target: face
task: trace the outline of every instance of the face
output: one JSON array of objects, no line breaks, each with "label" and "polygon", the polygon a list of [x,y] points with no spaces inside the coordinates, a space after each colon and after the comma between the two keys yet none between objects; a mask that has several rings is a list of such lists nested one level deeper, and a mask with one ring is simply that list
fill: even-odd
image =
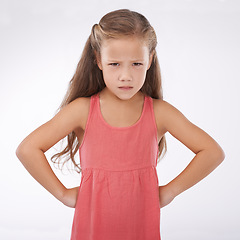
[{"label": "face", "polygon": [[98,66],[102,71],[104,80],[108,93],[112,94],[123,100],[131,99],[142,87],[145,81],[146,73],[149,68],[150,68],[152,59],[152,55],[150,56],[148,48],[145,44],[135,37],[127,37],[125,38],[105,40],[102,45],[101,50],[101,56],[99,60],[97,58]]}]

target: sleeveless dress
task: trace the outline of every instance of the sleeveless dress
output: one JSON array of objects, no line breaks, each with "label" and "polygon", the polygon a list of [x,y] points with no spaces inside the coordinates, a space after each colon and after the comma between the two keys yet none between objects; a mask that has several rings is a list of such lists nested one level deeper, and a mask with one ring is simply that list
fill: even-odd
[{"label": "sleeveless dress", "polygon": [[115,127],[108,124],[103,117],[100,106],[99,92],[91,96],[89,113],[82,142],[79,148],[81,172],[81,180],[72,225],[71,240],[160,240],[160,208],[158,186],[158,178],[156,169],[157,163],[158,146],[157,137],[157,128],[154,116],[152,98],[144,94],[144,104],[141,116],[135,124],[125,127]]}]

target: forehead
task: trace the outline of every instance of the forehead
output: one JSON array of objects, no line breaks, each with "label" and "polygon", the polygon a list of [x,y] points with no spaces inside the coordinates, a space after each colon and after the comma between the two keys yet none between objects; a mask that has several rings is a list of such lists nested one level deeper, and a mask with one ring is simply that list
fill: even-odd
[{"label": "forehead", "polygon": [[137,39],[139,38],[133,37],[121,37],[123,38],[116,39],[112,39],[104,40],[101,47],[101,54],[103,59],[119,59],[127,57],[127,58],[131,58],[135,59],[136,58],[140,58],[144,59],[149,56],[149,51],[147,46],[144,41]]}]

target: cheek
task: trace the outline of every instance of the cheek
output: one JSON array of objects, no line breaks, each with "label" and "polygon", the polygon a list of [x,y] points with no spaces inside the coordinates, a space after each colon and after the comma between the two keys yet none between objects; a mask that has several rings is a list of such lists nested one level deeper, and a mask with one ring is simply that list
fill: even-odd
[{"label": "cheek", "polygon": [[137,75],[140,77],[145,79],[146,75],[146,70],[144,69],[140,69],[142,70],[137,71]]},{"label": "cheek", "polygon": [[115,77],[114,73],[112,71],[106,70],[101,72],[104,74],[103,75],[103,78],[106,85],[111,85],[112,82],[114,77]]},{"label": "cheek", "polygon": [[103,72],[103,76],[107,82],[109,79],[112,79],[118,76],[119,72],[118,74],[118,71],[109,69],[105,69]]}]

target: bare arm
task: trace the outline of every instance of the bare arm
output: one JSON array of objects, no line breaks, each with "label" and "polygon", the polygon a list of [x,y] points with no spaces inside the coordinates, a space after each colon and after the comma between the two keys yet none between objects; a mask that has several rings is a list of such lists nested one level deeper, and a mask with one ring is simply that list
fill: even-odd
[{"label": "bare arm", "polygon": [[85,111],[87,102],[86,98],[78,98],[66,106],[59,112],[49,121],[45,123],[31,133],[21,142],[16,150],[16,155],[27,170],[32,176],[36,180],[47,190],[55,197],[66,205],[74,208],[77,189],[66,189],[65,187],[59,180],[54,173],[49,164],[44,153],[53,146],[59,141],[70,133],[76,129],[80,127],[81,122],[83,122],[83,115]]},{"label": "bare arm", "polygon": [[200,181],[213,171],[225,158],[225,153],[216,141],[203,130],[192,123],[178,110],[170,104],[165,101],[161,101],[158,105],[158,108],[161,112],[162,119],[165,130],[169,132],[173,136],[181,142],[193,152],[196,154],[195,156],[185,169],[175,178],[170,182],[167,185],[159,187],[160,200],[162,207],[166,205],[172,201],[175,197],[181,193],[194,185]]}]

